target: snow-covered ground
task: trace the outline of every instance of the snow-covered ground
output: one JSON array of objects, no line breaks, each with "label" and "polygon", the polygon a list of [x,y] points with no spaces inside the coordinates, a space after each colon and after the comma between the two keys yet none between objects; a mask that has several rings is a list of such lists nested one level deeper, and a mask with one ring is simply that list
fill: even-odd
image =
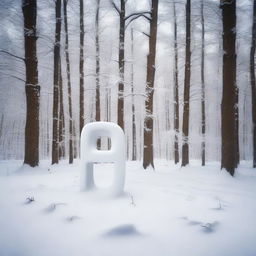
[{"label": "snow-covered ground", "polygon": [[[249,168],[250,163],[242,163],[234,179],[224,171],[219,171],[219,163],[211,163],[203,169],[198,162],[192,162],[190,167],[180,169],[170,163],[157,162],[155,171],[150,170],[144,171],[139,162],[127,162],[127,169],[125,190],[126,194],[119,198],[111,198],[106,196],[103,189],[87,193],[79,191],[79,162],[71,166],[64,162],[57,166],[51,166],[48,161],[42,162],[40,167],[33,169],[26,167],[18,169],[23,162],[17,161],[0,161],[0,256],[8,256],[106,256],[223,256],[256,256],[256,170]],[[96,182],[99,187],[106,187],[111,181],[111,165],[95,165],[95,172]]]}]

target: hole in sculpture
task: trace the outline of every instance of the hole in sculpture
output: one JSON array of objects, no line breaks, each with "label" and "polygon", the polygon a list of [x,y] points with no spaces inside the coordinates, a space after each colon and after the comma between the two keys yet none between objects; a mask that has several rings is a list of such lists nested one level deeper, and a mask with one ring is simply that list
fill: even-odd
[{"label": "hole in sculpture", "polygon": [[109,137],[103,136],[101,138],[100,136],[97,140],[96,145],[97,150],[110,150],[111,148],[111,139]]},{"label": "hole in sculpture", "polygon": [[93,171],[95,186],[99,188],[108,188],[112,186],[113,186],[114,170],[114,163],[94,163],[93,167]]}]

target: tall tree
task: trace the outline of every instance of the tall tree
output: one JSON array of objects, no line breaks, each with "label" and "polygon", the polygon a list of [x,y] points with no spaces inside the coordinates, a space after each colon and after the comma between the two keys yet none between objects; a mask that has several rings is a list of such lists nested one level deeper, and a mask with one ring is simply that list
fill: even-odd
[{"label": "tall tree", "polygon": [[148,11],[134,12],[126,16],[126,4],[127,0],[120,0],[120,8],[116,5],[114,1],[112,1],[112,4],[119,16],[119,56],[118,60],[119,70],[118,96],[118,107],[117,105],[118,112],[117,114],[118,124],[123,130],[124,128],[124,94],[123,96],[124,90],[124,81],[125,59],[125,31],[129,24],[135,20],[141,17],[143,17],[149,21],[150,21],[149,17],[145,15],[150,13]]},{"label": "tall tree", "polygon": [[252,114],[253,132],[253,167],[256,168],[256,88],[255,69],[255,57],[256,37],[256,0],[254,0],[253,5],[253,15],[252,34],[251,44],[250,55],[250,75],[251,87],[252,107]]},{"label": "tall tree", "polygon": [[[100,115],[100,52],[99,33],[99,18],[100,4],[100,0],[97,0],[96,10],[95,21],[95,38],[96,56],[96,115],[95,119],[96,121],[100,121],[101,120]],[[98,145],[99,147],[99,144]]]},{"label": "tall tree", "polygon": [[201,0],[201,46],[201,127],[202,137],[201,150],[201,154],[202,166],[205,166],[205,132],[206,124],[205,105],[205,59],[205,31],[204,12],[204,0]]},{"label": "tall tree", "polygon": [[[96,54],[96,86],[95,113],[95,121],[101,121],[101,114],[100,106],[101,108],[100,99],[100,49],[99,34],[99,30],[100,12],[100,0],[97,0],[96,6],[95,25],[95,44],[96,50],[95,48]],[[100,149],[101,147],[101,141],[100,137],[97,141],[97,148]]]},{"label": "tall tree", "polygon": [[135,113],[135,109],[134,92],[134,36],[133,27],[131,30],[131,54],[132,58],[131,67],[131,88],[132,106],[132,159],[134,162],[137,158],[136,133],[136,126]]},{"label": "tall tree", "polygon": [[186,166],[189,162],[189,121],[190,99],[190,88],[191,66],[191,14],[191,1],[187,0],[186,5],[186,39],[185,48],[186,46],[185,55],[185,66],[184,87],[184,92],[183,113],[183,123],[182,130],[183,134],[182,155],[182,166]]},{"label": "tall tree", "polygon": [[60,68],[60,50],[61,28],[61,0],[56,0],[55,5],[55,33],[54,54],[54,64],[53,71],[54,69],[53,85],[54,83],[53,92],[53,124],[52,133],[53,131],[52,138],[52,164],[55,164],[59,162],[59,125],[58,127],[59,121],[59,82],[60,74],[59,76]]},{"label": "tall tree", "polygon": [[143,165],[144,169],[151,165],[154,169],[153,148],[153,99],[154,91],[155,69],[156,43],[157,37],[157,32],[158,10],[158,0],[152,0],[151,5],[150,31],[149,38],[149,52],[147,58],[147,66],[146,87],[147,99],[145,103],[146,116],[144,123],[144,138]]},{"label": "tall tree", "polygon": [[119,15],[120,19],[119,30],[119,61],[118,59],[119,67],[119,76],[118,95],[118,124],[123,130],[124,128],[124,100],[123,96],[124,88],[124,68],[125,62],[124,57],[124,53],[125,33],[125,5],[126,1],[124,0],[120,0],[120,6]]},{"label": "tall tree", "polygon": [[234,174],[237,163],[237,149],[236,116],[236,103],[237,99],[236,80],[236,0],[221,0],[220,5],[222,10],[223,30],[223,89],[221,111],[221,119],[222,123],[221,127],[222,137],[222,147],[221,164],[221,168],[226,169],[231,175],[235,175]]},{"label": "tall tree", "polygon": [[39,161],[39,111],[40,87],[38,83],[38,69],[37,50],[37,46],[36,42],[38,37],[37,32],[37,0],[22,0],[22,8],[24,20],[24,40],[25,56],[26,78],[25,88],[26,92],[26,98],[27,106],[26,115],[25,138],[25,151],[24,164],[27,164],[33,167],[38,165]]},{"label": "tall tree", "polygon": [[178,53],[177,34],[177,20],[176,13],[175,2],[173,2],[173,9],[174,29],[174,128],[175,132],[174,147],[174,157],[175,163],[176,165],[179,161],[179,141],[178,137],[179,133],[179,93],[178,74]]},{"label": "tall tree", "polygon": [[69,46],[68,27],[67,10],[67,6],[68,0],[62,0],[64,1],[63,4],[64,22],[65,34],[65,46],[66,66],[67,73],[68,89],[68,99],[69,119],[69,162],[70,164],[73,163],[73,129],[72,110],[72,103],[71,84],[70,65],[69,50]]},{"label": "tall tree", "polygon": [[80,115],[79,123],[80,121],[79,127],[80,135],[84,124],[84,3],[83,1],[85,0],[80,0],[80,46],[79,65],[80,83],[80,109]]},{"label": "tall tree", "polygon": [[59,158],[64,157],[65,157],[65,121],[64,108],[63,89],[62,69],[61,66],[61,59],[60,57],[59,70]]}]

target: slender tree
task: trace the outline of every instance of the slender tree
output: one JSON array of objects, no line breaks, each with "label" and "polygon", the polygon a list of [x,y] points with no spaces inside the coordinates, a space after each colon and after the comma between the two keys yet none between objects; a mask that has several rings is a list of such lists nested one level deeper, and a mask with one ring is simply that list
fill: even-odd
[{"label": "slender tree", "polygon": [[72,110],[72,103],[71,84],[70,67],[69,48],[69,44],[68,29],[67,10],[67,6],[68,0],[62,0],[64,1],[63,4],[64,21],[65,35],[65,48],[66,64],[68,87],[68,99],[69,119],[69,162],[70,164],[73,163],[73,129]]},{"label": "slender tree", "polygon": [[96,115],[95,119],[96,121],[100,121],[101,120],[100,115],[100,52],[99,33],[99,18],[100,4],[100,0],[97,0],[96,12],[95,19],[95,38],[96,56]]},{"label": "slender tree", "polygon": [[236,94],[235,103],[235,129],[236,135],[235,133],[236,150],[236,168],[240,162],[240,155],[239,138],[239,89],[236,83],[235,94]]},{"label": "slender tree", "polygon": [[149,14],[149,12],[145,11],[138,12],[134,12],[126,16],[126,4],[127,0],[120,0],[120,8],[116,5],[114,1],[112,1],[112,4],[114,8],[118,14],[119,18],[119,56],[118,60],[119,70],[118,96],[118,105],[117,107],[118,111],[117,115],[118,119],[118,124],[123,130],[124,128],[124,94],[123,96],[124,90],[124,82],[125,60],[125,31],[129,24],[135,20],[141,17],[143,17],[149,21],[150,21],[149,17],[145,14]]},{"label": "slender tree", "polygon": [[73,122],[73,156],[75,160],[78,156],[78,146],[77,148],[78,144],[78,141],[76,131],[75,122]]},{"label": "slender tree", "polygon": [[149,44],[149,52],[147,58],[147,66],[146,87],[147,99],[145,103],[146,115],[144,123],[144,142],[143,161],[143,165],[144,169],[151,165],[154,169],[153,148],[153,99],[154,91],[155,69],[156,43],[157,39],[157,32],[158,10],[158,0],[152,0],[151,11],[150,25]]},{"label": "slender tree", "polygon": [[205,134],[206,124],[205,105],[205,59],[205,31],[204,12],[204,0],[201,0],[201,46],[201,127],[202,137],[201,150],[201,154],[202,166],[205,166]]},{"label": "slender tree", "polygon": [[177,20],[176,13],[175,2],[173,2],[173,8],[174,28],[174,128],[175,132],[174,147],[174,160],[176,165],[179,161],[179,141],[178,137],[179,133],[179,93],[178,74],[178,53],[177,34]]},{"label": "slender tree", "polygon": [[64,157],[65,157],[65,120],[64,111],[63,92],[63,85],[62,72],[61,63],[61,59],[60,57],[59,70],[59,158]]},{"label": "slender tree", "polygon": [[38,165],[39,161],[39,111],[40,87],[38,83],[38,71],[37,48],[37,44],[36,42],[38,37],[37,34],[37,0],[22,0],[22,8],[24,20],[24,40],[25,56],[26,78],[25,88],[26,92],[26,98],[27,106],[26,115],[25,138],[25,151],[24,164],[27,164],[33,167]]},{"label": "slender tree", "polygon": [[253,5],[253,15],[252,34],[251,44],[250,55],[250,77],[251,87],[252,107],[252,114],[253,132],[253,167],[256,168],[256,88],[255,69],[255,57],[256,37],[256,0],[254,0]]},{"label": "slender tree", "polygon": [[80,118],[79,120],[80,122],[79,127],[80,135],[84,124],[84,3],[83,1],[85,0],[80,0],[80,46],[79,65],[80,83],[80,116],[79,114]]},{"label": "slender tree", "polygon": [[222,137],[222,149],[221,168],[225,169],[232,175],[234,175],[235,170],[237,163],[237,150],[236,115],[235,117],[236,111],[236,102],[237,98],[236,91],[236,0],[221,0],[220,5],[222,10],[223,30],[223,89],[221,111],[221,119],[222,123],[221,127]]},{"label": "slender tree", "polygon": [[1,116],[0,129],[0,140],[2,138],[3,130],[4,119],[4,115],[2,112]]},{"label": "slender tree", "polygon": [[131,30],[131,54],[132,58],[131,67],[131,87],[132,105],[132,159],[134,162],[137,158],[137,154],[136,137],[136,126],[135,113],[135,109],[134,92],[134,36],[133,27]]},{"label": "slender tree", "polygon": [[124,57],[125,59],[124,53],[125,33],[125,5],[126,1],[124,0],[120,0],[120,6],[119,15],[120,19],[119,30],[119,61],[118,59],[119,67],[119,76],[118,95],[118,124],[123,130],[124,128],[124,100],[123,96],[124,88],[124,68],[125,62]]},{"label": "slender tree", "polygon": [[185,66],[184,87],[184,92],[183,113],[183,124],[182,129],[183,135],[182,156],[182,166],[186,166],[189,162],[189,121],[190,99],[190,88],[191,66],[191,15],[191,1],[187,0],[186,5],[186,43],[185,62]]},{"label": "slender tree", "polygon": [[[96,86],[95,113],[95,121],[101,121],[101,117],[100,112],[101,114],[100,106],[101,108],[100,99],[100,50],[99,33],[100,5],[100,0],[97,0],[96,6],[95,25],[95,44],[96,50],[95,48],[96,54],[96,78]],[[101,147],[101,141],[100,137],[97,141],[97,148],[100,149]]]},{"label": "slender tree", "polygon": [[55,33],[54,54],[54,64],[53,71],[54,69],[53,85],[54,83],[53,90],[53,124],[52,133],[53,131],[52,138],[52,164],[57,164],[59,161],[59,125],[58,127],[59,121],[59,80],[60,74],[59,76],[60,66],[60,50],[61,28],[61,0],[56,0],[55,5]]}]

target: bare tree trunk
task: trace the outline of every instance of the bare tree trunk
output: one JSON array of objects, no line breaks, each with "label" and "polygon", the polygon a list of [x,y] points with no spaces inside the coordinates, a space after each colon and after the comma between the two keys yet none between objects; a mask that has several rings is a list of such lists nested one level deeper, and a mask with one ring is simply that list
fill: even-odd
[{"label": "bare tree trunk", "polygon": [[58,135],[59,129],[58,125],[59,123],[59,75],[60,67],[59,69],[60,57],[60,49],[61,27],[61,0],[56,0],[55,5],[55,33],[54,54],[54,75],[53,80],[54,78],[53,84],[54,82],[53,95],[53,126],[52,130],[53,134],[52,135],[52,164],[57,164],[59,161],[59,133]]},{"label": "bare tree trunk", "polygon": [[204,73],[205,67],[205,33],[204,14],[204,0],[201,0],[201,27],[202,31],[201,38],[201,95],[201,125],[202,137],[201,150],[202,166],[205,166],[205,132],[206,126],[205,103],[205,77]]},{"label": "bare tree trunk", "polygon": [[124,89],[124,67],[125,63],[124,56],[124,52],[125,32],[125,0],[120,0],[120,10],[119,15],[120,19],[119,28],[119,76],[118,95],[118,124],[123,130],[124,128],[124,99],[123,95]]},{"label": "bare tree trunk", "polygon": [[176,13],[175,2],[173,2],[173,6],[174,24],[174,85],[175,83],[174,92],[174,128],[175,132],[174,151],[174,157],[175,163],[176,165],[179,161],[179,137],[178,139],[179,131],[179,93],[178,74],[178,53],[177,34],[177,20]]},{"label": "bare tree trunk", "polygon": [[131,53],[132,57],[131,68],[131,85],[132,103],[132,159],[134,162],[137,158],[137,154],[136,137],[136,128],[135,111],[134,94],[134,42],[133,27],[131,30]]},{"label": "bare tree trunk", "polygon": [[0,140],[2,138],[3,130],[4,116],[3,112],[1,115],[0,129]]},{"label": "bare tree trunk", "polygon": [[183,125],[182,130],[183,134],[182,157],[182,166],[186,166],[189,162],[189,121],[190,99],[190,88],[191,66],[191,48],[190,50],[191,44],[191,1],[187,0],[186,7],[186,47],[185,68],[184,89],[184,94],[183,121]]},{"label": "bare tree trunk", "polygon": [[230,0],[221,0],[222,15],[223,21],[223,84],[222,107],[222,115],[221,113],[222,121],[222,151],[221,168],[225,169],[232,175],[234,175],[235,170],[237,163],[236,121],[235,113],[236,113],[235,106],[237,94],[236,93],[236,1]]},{"label": "bare tree trunk", "polygon": [[46,134],[47,142],[47,147],[46,151],[47,153],[47,158],[50,157],[50,133],[49,129],[50,131],[49,126],[49,93],[47,96],[47,115],[46,126],[47,126],[46,130],[47,136]]},{"label": "bare tree trunk", "polygon": [[252,33],[252,37],[250,55],[250,77],[251,83],[252,111],[253,134],[253,168],[256,168],[256,88],[255,69],[255,57],[256,37],[256,0],[254,0],[253,5],[253,18]]},{"label": "bare tree trunk", "polygon": [[25,138],[25,151],[24,164],[27,164],[33,167],[38,165],[39,161],[39,111],[40,87],[38,83],[38,69],[37,50],[37,46],[36,42],[38,37],[36,28],[37,26],[36,22],[37,18],[37,0],[22,0],[22,8],[24,20],[24,37],[26,77],[26,96],[27,108],[26,115]]},{"label": "bare tree trunk", "polygon": [[240,162],[240,157],[239,140],[239,89],[236,83],[235,94],[236,92],[235,105],[235,128],[236,136],[235,134],[236,150],[236,168]]},{"label": "bare tree trunk", "polygon": [[60,57],[59,70],[59,109],[60,107],[59,112],[59,158],[64,157],[65,157],[65,120],[64,111],[63,92],[63,85],[62,72],[61,63],[61,59]]},{"label": "bare tree trunk", "polygon": [[101,117],[100,119],[100,58],[99,53],[100,55],[99,35],[99,14],[100,4],[100,0],[97,0],[96,14],[95,19],[95,31],[96,29],[95,36],[96,55],[96,115],[95,119],[96,121],[100,121]]},{"label": "bare tree trunk", "polygon": [[75,122],[73,122],[73,153],[74,151],[73,155],[74,159],[76,159],[78,155],[77,144],[78,140],[77,139],[76,129],[75,126]]},{"label": "bare tree trunk", "polygon": [[84,124],[84,5],[83,0],[80,0],[80,49],[79,64],[80,82],[80,122],[79,127],[80,135]]},{"label": "bare tree trunk", "polygon": [[[99,18],[100,4],[100,0],[97,0],[96,12],[95,19],[95,37],[96,55],[96,101],[95,105],[96,111],[95,121],[99,121],[101,120],[100,111],[100,52],[99,33]],[[97,142],[97,148],[100,149],[101,147],[101,139],[98,139]]]},{"label": "bare tree trunk", "polygon": [[67,4],[68,0],[64,0],[64,5],[63,3],[64,11],[64,17],[65,37],[65,47],[66,63],[67,67],[66,68],[67,72],[68,88],[68,97],[69,115],[69,162],[70,164],[73,163],[73,131],[72,108],[72,103],[71,84],[70,69],[69,50],[68,30],[67,10]]},{"label": "bare tree trunk", "polygon": [[145,103],[146,111],[146,115],[144,123],[144,143],[143,166],[145,170],[150,165],[154,168],[153,144],[153,100],[154,90],[155,68],[156,45],[157,35],[157,31],[158,9],[158,0],[152,1],[151,12],[150,26],[149,49],[149,53],[147,57],[147,70],[146,87],[147,99]]}]

